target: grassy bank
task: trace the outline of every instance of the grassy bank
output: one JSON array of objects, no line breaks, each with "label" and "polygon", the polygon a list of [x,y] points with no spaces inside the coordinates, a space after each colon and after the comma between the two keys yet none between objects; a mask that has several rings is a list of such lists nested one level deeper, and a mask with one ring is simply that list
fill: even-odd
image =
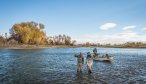
[{"label": "grassy bank", "polygon": [[50,48],[76,48],[77,46],[63,45],[30,45],[23,44],[19,45],[7,46],[0,46],[0,49],[37,49]]},{"label": "grassy bank", "polygon": [[14,45],[4,46],[0,46],[0,49],[37,49],[50,48],[72,48],[85,47],[96,48],[94,47],[103,48],[146,48],[146,46],[132,47],[118,46],[79,46],[73,45],[75,46],[67,45],[30,45],[24,44],[20,44],[18,45]]}]

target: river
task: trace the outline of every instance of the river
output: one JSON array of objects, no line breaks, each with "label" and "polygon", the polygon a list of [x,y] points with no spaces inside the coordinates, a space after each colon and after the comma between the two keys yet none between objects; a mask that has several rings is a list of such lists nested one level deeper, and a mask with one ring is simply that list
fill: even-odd
[{"label": "river", "polygon": [[86,48],[58,48],[38,49],[0,49],[0,84],[118,84],[116,83],[123,84],[146,84],[146,49],[118,48],[97,48],[98,52],[99,53],[106,54],[106,53],[115,55],[114,56],[114,60],[111,62],[94,61],[92,70],[93,72],[92,74],[88,74],[85,63],[84,62],[83,72],[81,73],[77,73],[76,68],[76,63],[77,59],[74,56],[75,53],[83,52],[84,57],[86,57],[86,53],[88,52],[92,52],[93,48],[88,48],[84,47]]}]

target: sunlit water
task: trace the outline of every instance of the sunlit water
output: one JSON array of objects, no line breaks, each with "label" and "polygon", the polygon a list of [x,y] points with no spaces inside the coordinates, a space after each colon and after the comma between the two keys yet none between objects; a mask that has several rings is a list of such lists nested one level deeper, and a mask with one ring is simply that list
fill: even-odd
[{"label": "sunlit water", "polygon": [[102,62],[94,61],[92,70],[93,72],[92,74],[88,74],[85,63],[84,64],[83,72],[81,73],[77,73],[76,70],[76,59],[74,56],[74,54],[79,52],[82,51],[85,58],[88,51],[92,52],[93,48],[50,48],[48,49],[30,49],[14,50],[4,49],[6,50],[1,49],[0,52],[0,84],[52,84],[82,84],[122,84],[146,84],[146,49],[134,49],[106,48],[98,48],[98,52],[103,54],[107,53],[112,54],[114,55],[114,59],[111,63],[109,62]]}]

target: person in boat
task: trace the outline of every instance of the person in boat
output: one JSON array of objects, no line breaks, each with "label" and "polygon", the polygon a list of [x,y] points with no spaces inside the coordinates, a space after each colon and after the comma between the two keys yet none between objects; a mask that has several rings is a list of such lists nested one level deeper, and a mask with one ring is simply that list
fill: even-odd
[{"label": "person in boat", "polygon": [[95,57],[99,54],[97,54],[97,49],[95,47],[93,50],[94,55],[93,53],[93,57]]},{"label": "person in boat", "polygon": [[91,68],[92,70],[93,59],[89,51],[87,54],[86,62],[87,66],[87,68],[89,73],[92,73]]},{"label": "person in boat", "polygon": [[109,55],[107,54],[104,56],[109,59]]},{"label": "person in boat", "polygon": [[77,56],[77,72],[82,72],[82,70],[84,62],[84,58],[82,53],[81,51],[79,55],[75,55],[76,58]]}]

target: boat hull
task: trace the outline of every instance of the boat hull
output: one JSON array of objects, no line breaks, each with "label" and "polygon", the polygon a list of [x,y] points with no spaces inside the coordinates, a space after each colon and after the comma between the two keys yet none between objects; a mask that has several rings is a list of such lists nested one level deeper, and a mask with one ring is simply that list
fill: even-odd
[{"label": "boat hull", "polygon": [[100,61],[112,61],[113,59],[113,57],[111,56],[109,57],[94,57],[93,60]]}]

